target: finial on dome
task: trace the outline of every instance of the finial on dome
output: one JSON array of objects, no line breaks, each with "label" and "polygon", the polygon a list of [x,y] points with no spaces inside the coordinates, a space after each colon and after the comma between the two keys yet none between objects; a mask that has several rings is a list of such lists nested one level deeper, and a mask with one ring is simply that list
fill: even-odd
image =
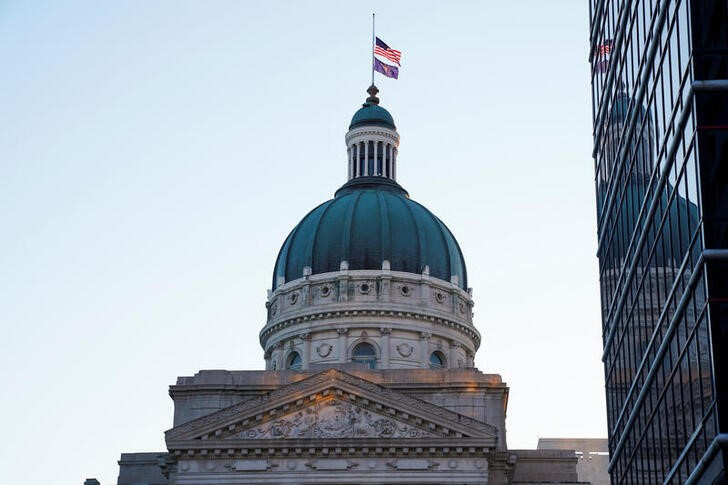
[{"label": "finial on dome", "polygon": [[366,102],[369,103],[377,105],[379,104],[379,99],[376,95],[379,91],[377,87],[373,84],[367,89],[367,94],[368,92],[370,96],[366,99]]}]

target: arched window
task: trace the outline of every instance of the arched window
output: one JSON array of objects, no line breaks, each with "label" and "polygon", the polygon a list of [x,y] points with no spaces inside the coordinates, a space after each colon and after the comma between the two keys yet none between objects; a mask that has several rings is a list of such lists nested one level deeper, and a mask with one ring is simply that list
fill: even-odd
[{"label": "arched window", "polygon": [[360,343],[354,347],[352,354],[352,361],[359,363],[365,363],[370,369],[374,369],[376,365],[376,352],[374,348],[371,344],[367,343]]},{"label": "arched window", "polygon": [[435,369],[442,369],[446,367],[446,361],[445,357],[443,353],[439,351],[434,351],[430,356],[429,360],[429,364],[430,368]]},{"label": "arched window", "polygon": [[302,360],[298,352],[293,352],[288,355],[286,362],[286,369],[291,370],[300,370],[302,366]]}]

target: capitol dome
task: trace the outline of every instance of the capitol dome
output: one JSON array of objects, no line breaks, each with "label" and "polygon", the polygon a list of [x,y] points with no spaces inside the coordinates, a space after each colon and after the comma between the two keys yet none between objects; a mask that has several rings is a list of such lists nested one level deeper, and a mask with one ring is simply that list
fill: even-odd
[{"label": "capitol dome", "polygon": [[273,276],[273,290],[281,283],[301,278],[305,268],[310,268],[311,275],[339,271],[343,260],[347,262],[350,270],[368,269],[377,270],[382,269],[384,261],[389,261],[391,270],[420,274],[429,268],[429,275],[456,284],[463,289],[467,289],[466,269],[462,253],[454,237],[444,223],[423,206],[410,199],[406,191],[397,183],[384,177],[368,177],[353,178],[337,191],[334,198],[323,203],[308,213],[287,237],[278,255]]},{"label": "capitol dome", "polygon": [[472,367],[474,356],[481,343],[481,336],[473,324],[473,302],[463,255],[455,238],[443,222],[425,207],[411,199],[405,189],[397,183],[397,162],[400,137],[390,113],[379,105],[378,89],[372,85],[365,103],[355,113],[345,137],[348,181],[336,191],[333,198],[315,207],[291,230],[278,253],[266,304],[267,320],[259,335],[268,370],[289,369],[308,369],[314,365],[362,365],[378,369],[435,368],[442,369]]}]

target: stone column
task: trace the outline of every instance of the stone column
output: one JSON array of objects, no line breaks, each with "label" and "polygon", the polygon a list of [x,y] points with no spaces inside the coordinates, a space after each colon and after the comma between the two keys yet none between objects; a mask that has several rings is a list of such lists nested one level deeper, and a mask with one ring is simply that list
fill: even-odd
[{"label": "stone column", "polygon": [[390,271],[391,269],[391,265],[389,260],[384,260],[382,263],[382,274],[380,282],[380,290],[378,293],[378,301],[390,302],[391,293],[391,275]]},{"label": "stone column", "polygon": [[310,366],[311,356],[311,336],[308,332],[300,335],[300,337],[303,341],[302,370],[308,370]]},{"label": "stone column", "polygon": [[354,144],[353,146],[352,144],[353,156],[353,176],[358,178],[359,174],[359,144]]},{"label": "stone column", "polygon": [[364,155],[363,174],[364,176],[369,175],[368,170],[369,147],[369,142],[364,142],[365,149],[364,150]]},{"label": "stone column", "polygon": [[448,357],[447,368],[458,368],[458,351],[461,346],[457,341],[451,339],[450,344],[449,355]]},{"label": "stone column", "polygon": [[393,147],[392,158],[392,179],[396,181],[396,165],[397,153],[397,149]]},{"label": "stone column", "polygon": [[379,165],[378,157],[379,151],[379,142],[374,140],[373,145],[373,171],[372,175],[376,176],[378,171]]},{"label": "stone column", "polygon": [[277,353],[276,358],[277,365],[276,363],[276,370],[285,370],[285,363],[284,358],[285,354],[284,349],[284,343],[285,342],[281,341],[276,344]]},{"label": "stone column", "polygon": [[422,332],[421,335],[420,347],[421,361],[421,366],[424,368],[429,368],[429,340],[431,337],[431,333],[426,332]]},{"label": "stone column", "polygon": [[354,172],[353,167],[354,169],[354,150],[353,145],[346,150],[346,154],[349,158],[349,171],[347,180],[351,180],[351,178]]},{"label": "stone column", "polygon": [[382,368],[388,369],[390,365],[390,341],[391,327],[380,327],[381,339],[381,356]]},{"label": "stone column", "polygon": [[337,277],[338,291],[338,298],[337,296],[339,302],[344,302],[348,301],[348,285],[349,281],[348,272],[348,261],[341,261],[340,266],[340,272]]},{"label": "stone column", "polygon": [[348,330],[347,328],[337,328],[338,336],[338,343],[339,363],[347,363],[347,356],[348,340],[347,336]]},{"label": "stone column", "polygon": [[308,281],[309,278],[312,273],[312,270],[310,266],[304,266],[302,273],[302,277],[307,281],[302,285],[301,289],[300,302],[301,307],[308,306],[312,297],[311,293],[310,284]]}]

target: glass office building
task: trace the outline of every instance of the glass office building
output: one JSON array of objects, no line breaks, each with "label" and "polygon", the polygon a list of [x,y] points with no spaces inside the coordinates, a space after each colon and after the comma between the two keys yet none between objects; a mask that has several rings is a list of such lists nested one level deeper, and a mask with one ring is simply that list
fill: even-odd
[{"label": "glass office building", "polygon": [[590,49],[596,194],[605,376],[609,433],[610,473],[612,484],[725,483],[728,454],[728,2],[724,0],[590,0]]}]

